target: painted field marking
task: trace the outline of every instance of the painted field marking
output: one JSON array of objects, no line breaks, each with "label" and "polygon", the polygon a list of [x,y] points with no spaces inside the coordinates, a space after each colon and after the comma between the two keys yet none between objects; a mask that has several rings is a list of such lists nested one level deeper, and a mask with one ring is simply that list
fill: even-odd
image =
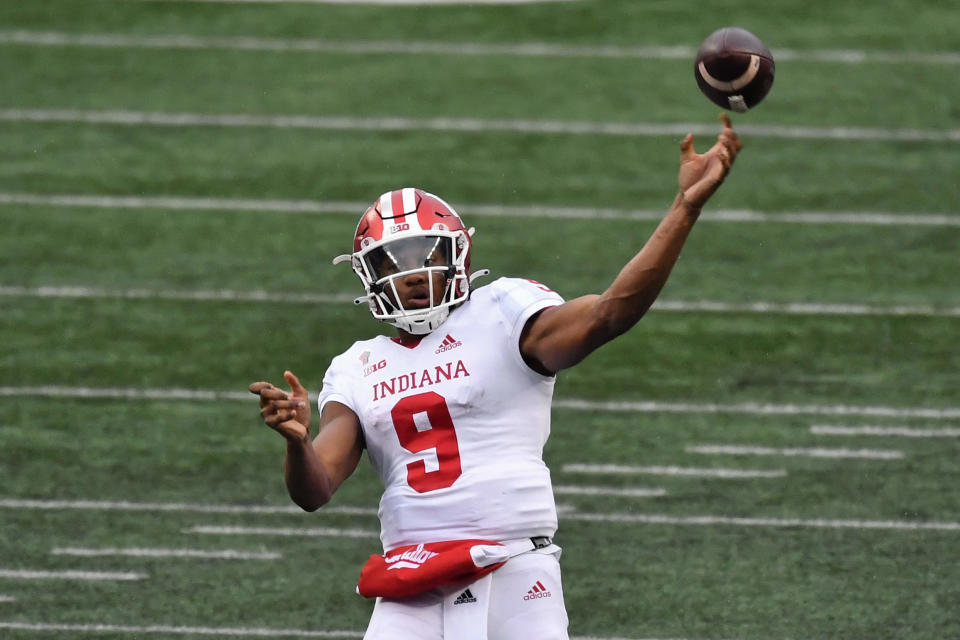
[{"label": "painted field marking", "polygon": [[[687,524],[698,525],[725,524],[743,526],[760,526],[783,527],[795,526],[840,528],[932,530],[960,530],[960,522],[932,522],[810,519],[744,518],[707,516],[674,516],[650,514],[619,513],[596,514],[579,512],[569,505],[562,505],[563,520],[588,521],[633,522],[651,524]],[[319,535],[331,537],[366,538],[378,538],[379,534],[371,530],[326,528],[287,528],[198,526],[183,531],[197,534],[302,536]],[[70,504],[59,501],[24,501],[7,499],[0,502],[0,507],[15,508],[70,508]],[[82,501],[83,508],[91,508],[94,504],[110,510],[114,503]],[[133,503],[120,503],[127,509]],[[142,503],[152,508],[157,503]],[[352,513],[358,508],[346,507]],[[171,508],[164,511],[173,511],[177,509]],[[375,510],[369,515],[377,515]],[[174,508],[180,505],[170,504]]]},{"label": "painted field marking", "polygon": [[611,513],[605,514],[577,513],[566,516],[565,520],[593,522],[613,522],[631,524],[651,524],[705,526],[721,525],[783,528],[790,527],[813,528],[880,530],[903,530],[960,531],[960,522],[912,521],[894,521],[822,519],[735,517],[713,516],[676,516],[659,514]]},{"label": "painted field marking", "polygon": [[0,621],[0,629],[63,634],[67,633],[130,634],[135,636],[147,634],[216,636],[235,637],[348,638],[362,638],[364,633],[360,631],[337,630],[321,631],[278,629],[244,627],[238,628],[191,627],[171,625],[152,625],[142,626],[107,624],[81,624],[35,623],[12,621]]},{"label": "painted field marking", "polygon": [[[202,504],[87,500],[48,500],[0,498],[0,508],[17,509],[62,510],[146,511],[151,512],[184,512],[230,514],[304,514],[303,510],[295,506]],[[376,516],[378,512],[376,508],[341,506],[323,507],[323,512],[332,515],[349,515]]]},{"label": "painted field marking", "polygon": [[[0,110],[0,121],[24,123],[75,123],[130,126],[209,127],[298,129],[350,131],[500,132],[505,133],[583,135],[635,137],[683,136],[689,133],[712,136],[717,134],[717,126],[700,123],[645,123],[459,118],[446,117],[414,118],[401,116],[369,117],[250,114],[215,114],[122,110],[100,110],[11,108]],[[871,128],[859,127],[815,127],[742,124],[736,127],[745,136],[811,140],[923,142],[946,143],[960,142],[960,129]]]},{"label": "painted field marking", "polygon": [[[152,625],[146,626],[103,624],[78,624],[40,623],[13,621],[0,621],[0,629],[45,633],[56,632],[61,634],[72,633],[129,634],[134,636],[159,634],[164,635],[184,635],[237,637],[294,638],[363,638],[364,631],[340,630],[321,631],[286,629],[256,628],[189,627],[172,625]],[[570,640],[694,640],[683,638],[636,638],[606,637],[592,636],[572,636]]]},{"label": "painted field marking", "polygon": [[607,496],[637,498],[658,497],[666,496],[667,492],[664,488],[619,488],[592,486],[561,485],[552,487],[555,495],[574,495],[597,496]]},{"label": "painted field marking", "polygon": [[[693,46],[662,46],[572,45],[537,42],[505,43],[401,41],[382,41],[264,38],[249,36],[197,36],[184,34],[132,35],[117,33],[77,33],[25,30],[0,30],[0,44],[133,49],[211,50],[293,52],[348,54],[543,57],[660,60],[693,60],[697,51]],[[927,64],[960,65],[960,52],[919,52],[870,50],[776,49],[772,51],[777,62],[796,60],[857,65],[862,64]]]},{"label": "painted field marking", "polygon": [[[120,196],[69,194],[48,194],[0,192],[0,205],[54,206],[58,207],[137,210],[150,209],[184,211],[218,211],[227,212],[246,211],[300,214],[347,214],[355,217],[367,207],[369,203],[340,201],[291,200],[155,196]],[[960,226],[960,213],[936,214],[917,212],[899,214],[867,211],[801,212],[763,212],[748,210],[711,210],[700,221],[743,223],[841,224],[881,226]],[[532,205],[468,204],[457,205],[459,210],[469,212],[468,217],[506,217],[638,221],[659,221],[665,216],[665,210],[648,210]]]},{"label": "painted field marking", "polygon": [[655,475],[736,479],[773,478],[785,477],[788,473],[783,469],[773,470],[756,470],[713,468],[700,468],[669,466],[643,466],[608,464],[569,463],[562,466],[562,472],[567,473],[579,473],[603,475]]},{"label": "painted field marking", "polygon": [[960,438],[960,428],[949,428],[929,429],[902,427],[868,426],[851,427],[841,426],[815,425],[810,427],[810,433],[818,435],[854,436],[884,436],[918,438]]},{"label": "painted field marking", "polygon": [[[352,304],[356,295],[344,293],[276,293],[259,290],[240,291],[224,289],[216,290],[171,290],[138,288],[130,289],[110,289],[82,286],[51,286],[29,287],[0,285],[0,296],[38,298],[169,300],[208,302],[273,302],[303,304]],[[714,301],[683,301],[657,300],[653,308],[660,311],[686,313],[738,313],[784,315],[894,316],[945,317],[960,317],[960,307],[942,308],[903,305],[881,306],[858,304],[790,303],[757,302],[747,303],[729,303]]]},{"label": "painted field marking", "polygon": [[91,581],[133,581],[147,579],[147,575],[142,573],[126,572],[110,572],[76,571],[69,570],[63,571],[27,570],[0,569],[0,578],[11,579],[36,580],[68,580]]},{"label": "painted field marking", "polygon": [[16,602],[17,598],[13,596],[5,595],[0,595],[0,603],[9,603]]},{"label": "painted field marking", "polygon": [[[874,406],[770,404],[749,402],[732,404],[644,401],[592,401],[570,398],[560,398],[553,401],[554,408],[588,411],[601,411],[651,413],[733,414],[762,415],[813,415],[891,417],[910,417],[936,419],[949,419],[960,418],[960,408],[952,407],[939,409],[919,407],[909,408]],[[4,389],[0,386],[0,396]]]},{"label": "painted field marking", "polygon": [[852,303],[777,303],[768,302],[731,303],[708,301],[675,301],[665,300],[654,303],[654,308],[663,311],[722,313],[741,313],[799,315],[881,316],[916,316],[939,317],[960,317],[960,307],[939,309],[930,306],[906,305],[881,306]]},{"label": "painted field marking", "polygon": [[170,300],[210,302],[276,302],[314,304],[336,304],[352,302],[357,296],[346,294],[278,294],[257,290],[244,291],[222,290],[157,290],[140,288],[119,290],[90,287],[68,287],[46,286],[29,288],[21,287],[0,286],[0,296],[14,297],[124,299]]},{"label": "painted field marking", "polygon": [[[111,511],[184,512],[254,515],[286,514],[297,515],[305,514],[303,510],[295,506],[224,505],[210,504],[166,503],[138,503],[126,501],[56,500],[15,499],[0,499],[0,508],[31,510],[96,510]],[[322,514],[331,515],[377,516],[379,509],[372,507],[340,506],[327,507],[322,508]],[[559,514],[575,510],[574,506],[558,503],[556,507]]]},{"label": "painted field marking", "polygon": [[255,535],[266,536],[301,537],[317,536],[343,538],[374,538],[379,539],[379,532],[368,530],[352,528],[336,528],[320,527],[298,528],[266,527],[220,526],[208,526],[200,525],[184,529],[183,533],[193,533],[213,535]]},{"label": "painted field marking", "polygon": [[902,459],[905,455],[900,451],[894,450],[850,449],[842,448],[838,449],[816,448],[778,448],[755,446],[712,445],[699,445],[685,447],[687,453],[769,456],[829,458],[846,459],[872,459],[883,460]]},{"label": "painted field marking", "polygon": [[252,552],[233,550],[218,550],[164,549],[136,548],[80,548],[69,547],[65,548],[54,548],[50,554],[80,557],[119,557],[158,558],[223,559],[234,560],[274,560],[282,558],[282,554],[275,552]]},{"label": "painted field marking", "polygon": [[214,3],[237,4],[251,3],[256,4],[334,4],[367,5],[408,6],[421,5],[465,5],[469,4],[490,5],[501,5],[570,2],[577,0],[137,0],[141,2],[170,2]]},{"label": "painted field marking", "polygon": [[[786,405],[755,403],[750,402],[729,404],[647,401],[594,401],[572,398],[560,398],[553,401],[554,408],[582,411],[603,411],[641,413],[741,414],[754,415],[819,415],[906,418],[947,419],[960,418],[960,408],[954,407],[941,408],[832,405]],[[247,391],[218,391],[169,388],[157,389],[72,387],[49,385],[17,387],[0,386],[0,397],[34,396],[45,397],[173,401],[180,400],[213,401],[236,401],[253,402],[254,396]]]}]

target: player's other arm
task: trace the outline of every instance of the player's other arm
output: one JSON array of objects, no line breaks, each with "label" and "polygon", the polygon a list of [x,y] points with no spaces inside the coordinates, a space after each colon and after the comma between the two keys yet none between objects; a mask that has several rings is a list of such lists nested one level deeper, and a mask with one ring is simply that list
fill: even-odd
[{"label": "player's other arm", "polygon": [[543,373],[553,373],[576,364],[600,346],[627,331],[645,314],[661,291],[703,206],[724,180],[742,145],[727,117],[723,115],[724,128],[713,147],[703,154],[695,154],[692,135],[687,135],[681,144],[681,158],[678,176],[679,191],[667,213],[638,254],[627,263],[603,294],[584,296],[544,310],[530,320],[521,335],[520,348],[525,360],[535,369]]},{"label": "player's other arm", "polygon": [[340,485],[357,468],[363,449],[362,432],[358,418],[352,410],[343,404],[331,401],[324,405],[318,435],[312,441],[309,431],[311,413],[308,395],[296,377],[289,370],[284,375],[291,388],[290,394],[266,382],[252,383],[249,390],[261,397],[261,415],[265,423],[284,437],[287,445],[283,468],[285,481],[291,499],[304,510],[313,511],[327,503]]}]

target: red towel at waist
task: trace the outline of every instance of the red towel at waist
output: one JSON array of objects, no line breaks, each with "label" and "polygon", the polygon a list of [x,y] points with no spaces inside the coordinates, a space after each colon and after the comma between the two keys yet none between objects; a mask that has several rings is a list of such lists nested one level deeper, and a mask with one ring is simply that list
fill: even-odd
[{"label": "red towel at waist", "polygon": [[[409,597],[444,585],[474,581],[502,566],[508,558],[521,551],[515,545],[507,546],[498,542],[486,540],[451,540],[426,543],[395,548],[382,555],[371,555],[362,569],[357,588],[359,594],[366,597],[380,596],[394,598]],[[534,548],[532,544],[526,550]]]}]

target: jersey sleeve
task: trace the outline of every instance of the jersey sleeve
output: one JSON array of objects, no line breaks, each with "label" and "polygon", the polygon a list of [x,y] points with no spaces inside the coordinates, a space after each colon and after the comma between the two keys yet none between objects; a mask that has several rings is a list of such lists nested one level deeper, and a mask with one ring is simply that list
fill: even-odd
[{"label": "jersey sleeve", "polygon": [[317,406],[322,415],[323,406],[328,402],[335,401],[348,407],[356,413],[357,411],[351,391],[355,384],[353,377],[346,372],[345,354],[333,359],[324,376],[322,389],[319,395]]},{"label": "jersey sleeve", "polygon": [[511,343],[519,344],[520,335],[527,321],[534,314],[544,309],[563,304],[564,300],[561,296],[544,285],[536,281],[517,278],[502,278],[491,284],[500,312],[507,326]]}]

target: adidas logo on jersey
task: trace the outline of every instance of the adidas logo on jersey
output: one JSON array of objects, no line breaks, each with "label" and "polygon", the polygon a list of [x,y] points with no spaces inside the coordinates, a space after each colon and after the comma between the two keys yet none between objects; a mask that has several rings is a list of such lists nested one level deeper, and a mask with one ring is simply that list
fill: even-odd
[{"label": "adidas logo on jersey", "polygon": [[453,604],[458,605],[477,602],[477,599],[473,595],[470,590],[471,589],[467,589],[459,595],[456,599]]},{"label": "adidas logo on jersey", "polygon": [[538,580],[533,587],[529,590],[524,598],[525,601],[552,597],[552,593],[546,589],[547,588]]},{"label": "adidas logo on jersey", "polygon": [[451,336],[448,333],[444,338],[440,346],[435,350],[435,354],[439,354],[453,349],[462,346],[462,342],[455,339]]}]

